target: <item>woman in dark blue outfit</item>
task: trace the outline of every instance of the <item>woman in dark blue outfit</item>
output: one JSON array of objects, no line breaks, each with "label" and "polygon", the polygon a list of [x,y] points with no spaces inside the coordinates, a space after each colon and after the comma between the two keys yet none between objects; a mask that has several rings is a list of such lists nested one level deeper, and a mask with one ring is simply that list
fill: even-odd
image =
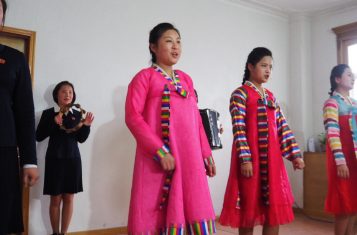
[{"label": "woman in dark blue outfit", "polygon": [[[76,97],[73,85],[67,81],[58,83],[53,91],[53,99],[58,105],[58,107],[51,108],[43,111],[41,118],[36,131],[36,138],[38,142],[50,137],[46,154],[45,176],[44,185],[44,195],[51,195],[50,208],[50,217],[53,234],[59,235],[67,232],[73,211],[73,202],[74,194],[83,191],[82,182],[82,173],[81,160],[78,143],[82,143],[88,138],[90,131],[90,126],[94,118],[91,112],[88,113],[82,122],[82,113],[77,110],[70,108],[64,109],[70,106],[75,102]],[[62,208],[62,216],[60,208],[61,202],[63,203]],[[61,230],[60,227],[60,216],[61,218]]]},{"label": "woman in dark blue outfit", "polygon": [[[0,44],[0,186],[0,235],[12,233],[18,233],[23,231],[22,206],[22,202],[20,176],[20,169],[22,169],[23,180],[24,186],[32,186],[38,179],[35,138],[34,109],[31,81],[28,64],[23,54],[16,50]],[[5,0],[0,0],[0,32],[4,22],[7,5]]]}]

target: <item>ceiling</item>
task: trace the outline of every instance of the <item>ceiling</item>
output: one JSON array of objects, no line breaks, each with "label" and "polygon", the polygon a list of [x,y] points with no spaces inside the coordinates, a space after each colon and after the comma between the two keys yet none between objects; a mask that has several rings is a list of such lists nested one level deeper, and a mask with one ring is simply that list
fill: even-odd
[{"label": "ceiling", "polygon": [[241,2],[251,3],[272,9],[281,11],[286,12],[298,12],[296,13],[303,12],[307,13],[320,12],[335,9],[344,8],[353,6],[357,6],[357,0],[241,0]]}]

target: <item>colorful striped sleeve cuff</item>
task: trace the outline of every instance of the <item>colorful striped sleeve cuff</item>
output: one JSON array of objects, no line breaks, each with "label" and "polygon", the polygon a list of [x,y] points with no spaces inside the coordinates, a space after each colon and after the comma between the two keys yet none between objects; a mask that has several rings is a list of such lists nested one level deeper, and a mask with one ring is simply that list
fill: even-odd
[{"label": "colorful striped sleeve cuff", "polygon": [[292,161],[297,158],[302,158],[302,155],[300,149],[294,136],[293,133],[288,125],[286,120],[279,106],[277,104],[276,116],[278,133],[280,141],[280,147],[282,152],[282,156],[287,159],[291,161]]},{"label": "colorful striped sleeve cuff", "polygon": [[164,158],[167,153],[169,153],[169,148],[164,144],[161,148],[157,150],[156,154],[154,156],[154,160],[155,160],[159,162],[160,162],[162,158]]},{"label": "colorful striped sleeve cuff", "polygon": [[247,141],[246,134],[245,116],[246,114],[246,102],[247,96],[246,92],[242,89],[238,87],[233,93],[231,97],[230,104],[230,111],[232,119],[233,132],[234,142],[237,152],[237,157],[239,157],[241,163],[248,162],[252,161],[250,149]]},{"label": "colorful striped sleeve cuff", "polygon": [[342,145],[340,139],[340,129],[338,119],[339,119],[338,114],[338,104],[336,100],[332,98],[330,98],[325,102],[323,110],[324,123],[325,129],[327,133],[327,141],[335,159],[336,165],[341,165],[346,164],[346,161],[344,155],[342,151]]}]

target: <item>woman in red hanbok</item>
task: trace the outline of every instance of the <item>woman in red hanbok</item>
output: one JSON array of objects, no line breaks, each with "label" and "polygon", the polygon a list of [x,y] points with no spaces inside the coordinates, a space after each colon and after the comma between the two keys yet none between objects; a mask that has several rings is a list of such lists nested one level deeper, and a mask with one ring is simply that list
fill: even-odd
[{"label": "woman in red hanbok", "polygon": [[325,102],[323,110],[324,116],[324,123],[327,134],[327,163],[328,189],[325,206],[326,211],[335,215],[335,235],[355,235],[354,227],[357,210],[357,162],[356,158],[357,154],[357,101],[349,97],[349,92],[354,86],[354,77],[348,65],[344,64],[336,65],[332,70],[330,78],[331,90],[329,99]]},{"label": "woman in red hanbok", "polygon": [[272,67],[272,54],[267,48],[256,48],[249,54],[244,75],[243,85],[235,90],[232,94],[230,102],[234,139],[232,148],[231,167],[225,195],[224,205],[220,218],[220,224],[239,228],[239,234],[253,234],[253,227],[257,225],[263,225],[263,234],[279,234],[279,225],[291,222],[294,218],[292,209],[293,197],[284,164],[283,158],[291,160],[295,169],[302,169],[304,165],[299,148],[275,98],[270,91],[262,87],[263,83],[267,82],[270,76]]}]

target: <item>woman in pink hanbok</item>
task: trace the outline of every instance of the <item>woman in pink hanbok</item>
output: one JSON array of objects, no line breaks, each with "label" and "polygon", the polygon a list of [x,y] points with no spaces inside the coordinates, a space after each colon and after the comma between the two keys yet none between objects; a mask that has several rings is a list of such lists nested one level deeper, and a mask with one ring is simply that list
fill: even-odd
[{"label": "woman in pink hanbok", "polygon": [[150,31],[149,46],[153,64],[137,73],[129,85],[126,101],[126,123],[137,141],[137,145],[128,222],[128,232],[133,235],[144,234],[215,234],[215,214],[213,209],[206,174],[212,178],[216,173],[215,165],[198,109],[192,79],[182,71],[172,69],[181,56],[181,40],[179,32],[174,26],[168,23],[160,23]]}]

